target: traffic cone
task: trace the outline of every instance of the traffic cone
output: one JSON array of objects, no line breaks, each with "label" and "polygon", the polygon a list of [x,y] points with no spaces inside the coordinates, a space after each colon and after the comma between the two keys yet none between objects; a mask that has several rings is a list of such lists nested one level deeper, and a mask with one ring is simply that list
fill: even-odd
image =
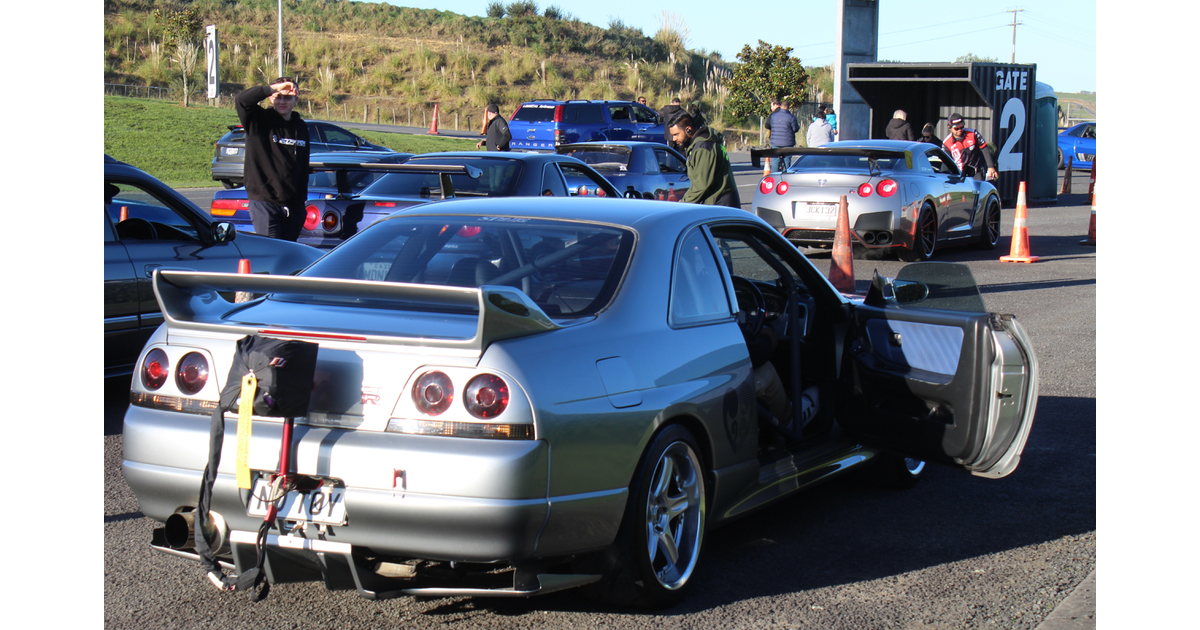
[{"label": "traffic cone", "polygon": [[[1083,240],[1079,241],[1079,245],[1096,246],[1096,197],[1094,191],[1091,196],[1092,209],[1087,238]],[[1093,160],[1093,166],[1095,163]]]},{"label": "traffic cone", "polygon": [[[250,274],[251,270],[250,261],[247,259],[240,259],[238,263],[238,274]],[[251,293],[239,291],[235,293],[235,303],[247,302],[253,299]]]},{"label": "traffic cone", "polygon": [[831,283],[835,288],[844,293],[855,293],[855,279],[853,269],[853,253],[849,231],[848,207],[847,196],[841,195],[832,251],[829,279]]},{"label": "traffic cone", "polygon": [[431,123],[431,127],[427,133],[427,135],[440,135],[438,131],[438,127],[439,109],[438,104],[435,103],[435,107]]},{"label": "traffic cone", "polygon": [[1089,198],[1093,198],[1090,203],[1094,206],[1094,190],[1096,178],[1096,158],[1097,157],[1093,156],[1091,174],[1090,173],[1089,191]]},{"label": "traffic cone", "polygon": [[1019,262],[1030,263],[1038,261],[1039,257],[1030,255],[1029,250],[1027,226],[1026,183],[1020,181],[1011,246],[1010,255],[1000,257],[1000,262]]},{"label": "traffic cone", "polygon": [[669,201],[676,202],[680,200],[673,187],[673,183],[669,183],[669,192],[665,200]]},{"label": "traffic cone", "polygon": [[1067,156],[1065,164],[1065,171],[1062,189],[1059,194],[1064,195],[1071,193],[1072,179],[1072,169],[1073,163],[1072,156]]},{"label": "traffic cone", "polygon": [[120,209],[119,221],[122,222],[128,220],[128,210],[127,206],[121,206]]}]

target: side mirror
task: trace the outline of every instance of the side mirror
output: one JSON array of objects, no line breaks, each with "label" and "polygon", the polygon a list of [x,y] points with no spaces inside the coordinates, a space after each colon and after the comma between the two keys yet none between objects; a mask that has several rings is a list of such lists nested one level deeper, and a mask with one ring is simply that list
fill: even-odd
[{"label": "side mirror", "polygon": [[223,221],[212,224],[212,235],[213,241],[217,244],[231,242],[235,239],[237,231],[232,223]]},{"label": "side mirror", "polygon": [[910,304],[921,302],[929,296],[929,288],[926,283],[915,280],[908,280],[883,277],[876,270],[864,301],[866,305],[882,307],[890,305]]}]

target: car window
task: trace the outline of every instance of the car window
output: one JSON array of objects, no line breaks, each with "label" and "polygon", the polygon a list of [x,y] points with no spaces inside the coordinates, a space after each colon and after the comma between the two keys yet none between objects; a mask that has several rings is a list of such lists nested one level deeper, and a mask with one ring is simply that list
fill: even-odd
[{"label": "car window", "polygon": [[600,104],[582,103],[584,104],[569,104],[564,107],[563,122],[572,123],[595,124],[605,122],[602,109]]},{"label": "car window", "polygon": [[563,175],[566,180],[569,192],[574,196],[580,194],[579,186],[587,186],[587,195],[611,194],[604,190],[610,185],[605,179],[597,174],[581,168],[577,165],[566,162],[558,162],[557,165],[561,168]]},{"label": "car window", "polygon": [[646,107],[638,105],[634,105],[634,114],[637,122],[642,123],[657,124],[657,114],[652,110]]},{"label": "car window", "polygon": [[724,320],[732,316],[731,308],[724,281],[720,273],[717,261],[707,238],[701,228],[695,227],[682,239],[673,263],[669,309],[669,319],[672,326],[686,326]]},{"label": "car window", "polygon": [[[869,158],[864,155],[820,155],[801,155],[794,161],[790,170],[802,169],[807,170],[827,170],[832,169],[860,171],[866,174],[869,170]],[[877,160],[877,166],[883,172],[890,172],[897,162],[903,162],[897,158],[883,158]]]},{"label": "car window", "polygon": [[[713,237],[722,260],[729,274],[764,284],[782,286],[779,272],[775,269],[790,269],[787,259],[776,250],[777,243],[765,240],[743,230],[728,230],[715,228]],[[795,270],[791,268],[791,277],[803,288],[804,283]],[[768,263],[764,256],[770,256],[777,264]]]},{"label": "car window", "polygon": [[339,128],[331,126],[322,126],[322,131],[325,143],[352,145],[356,145],[356,136]]},{"label": "car window", "polygon": [[654,151],[660,171],[668,173],[681,173],[686,172],[686,163],[680,160],[676,155],[665,149],[656,148]]},{"label": "car window", "polygon": [[615,122],[631,122],[632,120],[629,106],[619,105],[609,105],[608,108],[611,119]]},{"label": "car window", "polygon": [[[934,148],[925,152],[924,157],[929,162],[931,172],[956,176],[960,174],[957,166],[952,159],[939,148]],[[919,167],[920,162],[918,160],[918,170],[924,170]]]},{"label": "car window", "polygon": [[569,196],[561,173],[556,164],[552,163],[548,163],[543,167],[542,196],[555,196],[564,197]]},{"label": "car window", "polygon": [[135,183],[117,180],[105,181],[106,211],[115,228],[117,238],[121,240],[165,240],[195,242],[200,242],[198,229],[186,218],[185,211],[177,210],[150,191]]},{"label": "car window", "polygon": [[609,170],[623,172],[627,170],[631,154],[630,150],[613,147],[581,147],[562,153],[579,160],[600,171]]},{"label": "car window", "polygon": [[[475,196],[512,196],[518,187],[524,167],[522,161],[509,159],[485,159],[473,160],[431,159],[409,161],[413,164],[457,165],[468,164],[481,170],[483,174],[477,179],[464,174],[451,175],[451,181],[455,189],[456,196],[468,197]],[[440,176],[435,173],[426,174],[408,173],[387,173],[361,191],[367,197],[406,197],[437,198],[441,196]]]},{"label": "car window", "polygon": [[552,104],[527,103],[522,105],[512,117],[511,121],[528,122],[548,122],[553,120],[556,105]]}]

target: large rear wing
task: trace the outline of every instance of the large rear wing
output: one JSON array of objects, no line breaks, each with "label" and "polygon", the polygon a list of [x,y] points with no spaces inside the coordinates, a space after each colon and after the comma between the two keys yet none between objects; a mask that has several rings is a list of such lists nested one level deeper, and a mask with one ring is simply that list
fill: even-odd
[{"label": "large rear wing", "polygon": [[761,158],[770,158],[794,155],[863,156],[872,161],[880,159],[895,159],[904,158],[907,168],[912,169],[913,160],[911,151],[905,150],[859,147],[783,147],[785,148],[761,149],[751,149],[750,153],[752,167],[756,169],[761,167]]},{"label": "large rear wing", "polygon": [[[481,352],[494,341],[555,330],[562,327],[554,322],[524,293],[512,287],[489,285],[478,288],[468,288],[388,282],[254,274],[209,273],[157,269],[152,278],[153,289],[169,329],[241,334],[259,333],[281,338],[321,339],[382,344],[423,346]],[[239,309],[253,306],[256,302],[238,303],[231,302],[220,293],[248,292],[260,294],[288,294],[300,296],[328,296],[389,302],[395,305],[408,305],[423,312],[443,310],[454,314],[474,310],[479,314],[474,337],[464,339],[357,330],[351,327],[332,329],[229,322],[229,317]]]},{"label": "large rear wing", "polygon": [[335,163],[309,162],[310,172],[334,172],[339,196],[352,194],[347,173],[354,171],[366,171],[388,173],[405,173],[426,175],[432,173],[439,175],[442,199],[454,197],[454,189],[450,176],[456,174],[478,179],[482,174],[481,169],[468,165],[402,164],[364,163]]}]

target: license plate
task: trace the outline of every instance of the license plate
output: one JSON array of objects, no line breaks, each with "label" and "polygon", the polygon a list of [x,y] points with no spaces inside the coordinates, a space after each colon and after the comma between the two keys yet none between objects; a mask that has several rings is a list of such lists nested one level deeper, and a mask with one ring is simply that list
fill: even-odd
[{"label": "license plate", "polygon": [[[290,492],[282,499],[276,517],[291,521],[306,522],[331,525],[344,525],[346,521],[346,510],[344,502],[344,488],[334,487],[324,487],[304,493],[294,491]],[[256,479],[253,485],[252,493],[247,510],[248,516],[265,517],[270,504],[261,497],[268,497],[271,490],[269,476]]]},{"label": "license plate", "polygon": [[224,149],[224,151],[226,155],[235,155],[239,154],[240,149],[238,148],[234,148],[228,147]]},{"label": "license plate", "polygon": [[794,205],[794,217],[800,216],[820,218],[825,218],[836,217],[839,207],[838,203],[797,202],[796,202]]},{"label": "license plate", "polygon": [[364,262],[362,268],[362,275],[364,280],[373,281],[384,281],[391,266],[391,263],[381,262]]}]

